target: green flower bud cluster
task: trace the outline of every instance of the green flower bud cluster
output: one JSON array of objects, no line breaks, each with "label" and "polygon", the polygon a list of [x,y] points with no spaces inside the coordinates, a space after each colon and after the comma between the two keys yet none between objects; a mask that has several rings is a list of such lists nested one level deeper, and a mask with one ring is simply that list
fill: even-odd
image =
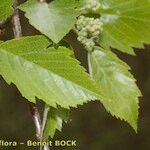
[{"label": "green flower bud cluster", "polygon": [[86,3],[86,4],[82,9],[87,11],[98,12],[96,11],[100,10],[101,6],[101,2],[100,4],[98,0],[87,0]]},{"label": "green flower bud cluster", "polygon": [[96,42],[98,38],[102,31],[102,27],[103,23],[99,20],[101,19],[96,19],[83,16],[80,16],[78,19],[77,24],[76,28],[77,27],[78,36],[78,40],[85,46],[87,50],[92,51],[94,47],[96,44]]}]

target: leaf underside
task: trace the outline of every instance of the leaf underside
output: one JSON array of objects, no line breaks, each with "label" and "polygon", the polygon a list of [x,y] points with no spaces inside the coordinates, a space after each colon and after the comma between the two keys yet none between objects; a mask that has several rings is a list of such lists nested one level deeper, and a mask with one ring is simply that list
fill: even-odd
[{"label": "leaf underside", "polygon": [[102,2],[103,8],[100,13],[101,13],[101,19],[104,23],[103,29],[104,27],[104,29],[100,37],[100,41],[99,42],[101,46],[105,49],[110,49],[110,47],[115,48],[123,52],[130,54],[134,54],[134,51],[132,47],[139,48],[144,48],[143,43],[148,44],[150,43],[150,1],[148,0],[103,0]]},{"label": "leaf underside", "polygon": [[103,102],[104,106],[110,113],[118,118],[118,117],[125,120],[130,123],[131,126],[136,130],[137,130],[138,107],[138,97],[142,95],[141,94],[138,88],[135,83],[135,80],[129,71],[130,67],[122,61],[114,54],[110,51],[104,50],[100,48],[96,48],[94,52],[90,54],[89,59],[90,64],[92,69],[92,77],[110,100],[111,101],[105,101]]},{"label": "leaf underside", "polygon": [[30,24],[32,25],[42,33],[44,34],[51,39],[54,43],[58,43],[73,27],[76,21],[76,18],[79,14],[80,13],[76,10],[75,9],[79,4],[80,3],[74,0],[58,0],[54,1],[49,4],[45,3],[41,3],[36,0],[28,0],[26,3],[22,4],[19,8],[23,11],[25,12],[25,16],[29,19]]}]

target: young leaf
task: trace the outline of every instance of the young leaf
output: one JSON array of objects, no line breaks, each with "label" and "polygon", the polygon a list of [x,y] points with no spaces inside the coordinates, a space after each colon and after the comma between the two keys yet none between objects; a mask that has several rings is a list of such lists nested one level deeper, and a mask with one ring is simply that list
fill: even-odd
[{"label": "young leaf", "polygon": [[5,20],[13,13],[13,7],[12,9],[13,0],[0,0],[0,21]]},{"label": "young leaf", "polygon": [[73,27],[76,21],[76,17],[80,14],[75,9],[79,4],[79,2],[75,0],[56,0],[50,3],[50,4],[38,2],[37,0],[28,0],[26,3],[22,4],[19,8],[26,13],[25,15],[29,20],[31,25],[32,25],[41,32],[50,38],[53,42],[58,43]]},{"label": "young leaf", "polygon": [[143,48],[143,43],[150,43],[150,33],[149,35],[150,29],[150,1],[148,0],[102,0],[103,8],[100,13],[101,13],[101,19],[104,23],[103,29],[104,28],[103,32],[101,35],[100,39],[100,43],[104,49],[108,49],[111,47],[115,48],[122,51],[130,54],[134,54],[132,47],[141,48]]},{"label": "young leaf", "polygon": [[129,122],[132,127],[136,130],[137,130],[138,107],[138,97],[142,95],[141,94],[138,88],[135,83],[135,80],[129,71],[130,67],[119,59],[117,56],[110,51],[102,50],[104,49],[97,48],[94,52],[89,55],[90,70],[93,78],[99,85],[99,87],[103,89],[103,91],[107,96],[110,100],[111,101],[104,101],[103,103],[105,107],[111,114],[116,116]]},{"label": "young leaf", "polygon": [[61,108],[56,109],[51,107],[50,106],[50,110],[49,110],[46,123],[43,135],[43,139],[48,139],[49,135],[52,139],[56,131],[57,130],[61,131],[62,129],[63,122],[67,123],[69,116],[69,110]]},{"label": "young leaf", "polygon": [[48,40],[42,36],[34,36],[32,37],[26,37],[18,39],[7,41],[0,45],[0,73],[6,81],[10,84],[11,82],[15,84],[25,98],[32,102],[35,102],[35,97],[37,97],[45,102],[49,105],[53,107],[57,107],[57,104],[65,108],[69,108],[70,106],[75,107],[79,104],[83,104],[85,102],[99,98],[103,99],[106,97],[101,94],[101,90],[97,87],[94,81],[89,76],[86,72],[84,68],[80,66],[78,61],[70,56],[72,53],[68,48],[61,47],[57,50],[52,47],[46,49],[49,44]]}]

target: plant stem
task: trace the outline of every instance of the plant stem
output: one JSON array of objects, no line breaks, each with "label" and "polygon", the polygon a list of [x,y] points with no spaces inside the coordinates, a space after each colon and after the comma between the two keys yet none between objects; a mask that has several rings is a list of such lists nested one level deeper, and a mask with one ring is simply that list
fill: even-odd
[{"label": "plant stem", "polygon": [[37,106],[34,104],[29,104],[31,113],[33,118],[36,130],[36,136],[39,141],[41,141],[41,121],[39,112]]},{"label": "plant stem", "polygon": [[[42,126],[41,122],[40,115],[37,107],[36,104],[32,104],[30,103],[29,105],[31,113],[33,118],[36,131],[36,136],[39,141],[42,141],[42,130],[45,130],[43,129],[45,126],[45,124],[47,116],[45,113],[44,119],[44,123]],[[12,17],[12,21],[13,27],[14,36],[15,38],[19,38],[22,37],[22,32],[21,25],[20,21],[19,14],[17,7],[18,5],[18,1],[16,0],[14,2],[13,8],[14,6],[14,13]],[[44,150],[49,150],[49,147],[48,146],[44,146]]]},{"label": "plant stem", "polygon": [[[46,123],[48,113],[50,109],[50,108],[46,103],[44,109],[43,113],[43,117],[41,131],[41,137],[43,137],[43,134]],[[45,145],[47,146],[44,146],[43,150],[49,150],[49,146]],[[42,147],[39,149],[42,150]]]},{"label": "plant stem", "polygon": [[47,2],[47,0],[39,0],[39,2],[43,3]]},{"label": "plant stem", "polygon": [[90,56],[92,52],[88,52],[88,70],[91,77],[92,77],[92,69],[91,65]]},{"label": "plant stem", "polygon": [[49,106],[45,104],[45,106],[43,114],[42,128],[42,135],[45,127],[45,126],[47,118],[48,113],[50,109],[50,107]]},{"label": "plant stem", "polygon": [[22,35],[21,23],[20,22],[19,13],[17,8],[18,2],[19,1],[15,0],[14,3],[13,8],[14,6],[14,13],[12,17],[12,21],[13,27],[14,37],[17,38],[21,37]]}]

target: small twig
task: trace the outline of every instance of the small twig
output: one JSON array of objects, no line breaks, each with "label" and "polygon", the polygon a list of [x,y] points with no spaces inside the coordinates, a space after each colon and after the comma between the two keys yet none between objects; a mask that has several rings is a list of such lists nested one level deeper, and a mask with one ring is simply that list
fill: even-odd
[{"label": "small twig", "polygon": [[33,118],[36,130],[36,136],[39,141],[41,140],[41,121],[39,112],[37,106],[34,104],[29,104],[31,113]]},{"label": "small twig", "polygon": [[19,15],[18,9],[17,8],[18,2],[19,1],[15,0],[13,7],[14,7],[14,13],[12,17],[13,30],[15,38],[18,38],[22,36],[22,32],[20,20]]}]

